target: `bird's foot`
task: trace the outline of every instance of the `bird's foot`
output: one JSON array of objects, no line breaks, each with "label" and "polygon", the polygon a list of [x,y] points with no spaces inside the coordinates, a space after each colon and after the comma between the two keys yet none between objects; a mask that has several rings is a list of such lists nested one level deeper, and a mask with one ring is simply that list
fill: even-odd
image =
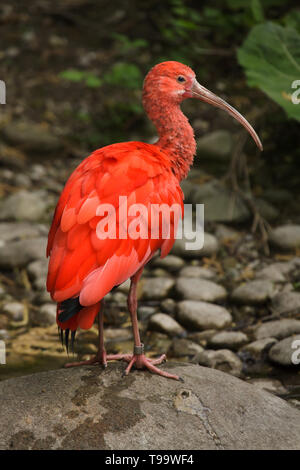
[{"label": "bird's foot", "polygon": [[126,357],[126,359],[129,363],[127,367],[124,372],[124,375],[127,376],[131,370],[133,366],[138,369],[147,369],[151,372],[158,375],[168,378],[176,380],[182,380],[178,375],[171,374],[156,367],[156,366],[166,361],[166,355],[164,354],[156,359],[151,359],[147,358],[144,354],[132,354],[129,362]]},{"label": "bird's foot", "polygon": [[142,369],[146,368],[151,372],[160,375],[164,377],[169,378],[176,380],[182,380],[179,376],[163,371],[155,366],[158,365],[166,361],[166,355],[164,354],[158,358],[154,359],[147,358],[144,354],[144,349],[143,345],[139,346],[135,346],[133,354],[123,354],[111,355],[107,356],[107,360],[123,360],[129,363],[124,372],[123,376],[127,376],[131,370],[133,366],[137,369]]},{"label": "bird's foot", "polygon": [[66,368],[75,367],[85,365],[94,365],[98,364],[102,365],[103,369],[107,367],[107,359],[108,361],[107,355],[105,350],[101,350],[103,351],[98,351],[97,354],[90,359],[88,360],[76,362],[67,363],[63,366]]},{"label": "bird's foot", "polygon": [[117,354],[107,355],[105,350],[97,352],[95,356],[88,360],[77,362],[73,362],[65,364],[66,368],[81,366],[86,365],[93,365],[100,364],[103,368],[107,368],[107,362],[113,360],[121,360],[126,361],[128,365],[124,372],[123,376],[127,376],[131,370],[133,366],[137,369],[147,369],[151,372],[170,379],[178,380],[182,381],[182,379],[178,376],[167,372],[160,369],[156,366],[166,361],[166,355],[164,354],[157,358],[153,359],[147,358],[142,351],[143,351],[143,347],[140,352],[137,346],[133,354]]}]

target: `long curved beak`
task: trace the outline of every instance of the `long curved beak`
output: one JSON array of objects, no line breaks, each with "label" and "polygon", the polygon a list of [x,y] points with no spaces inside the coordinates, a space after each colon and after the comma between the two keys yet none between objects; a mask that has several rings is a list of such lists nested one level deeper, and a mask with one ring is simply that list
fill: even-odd
[{"label": "long curved beak", "polygon": [[225,101],[201,85],[195,80],[195,81],[191,89],[192,93],[192,97],[196,98],[204,102],[211,104],[216,107],[220,108],[226,111],[233,117],[241,124],[242,124],[252,137],[256,144],[259,149],[263,150],[262,144],[258,136],[253,128],[249,123],[236,109],[231,106]]}]

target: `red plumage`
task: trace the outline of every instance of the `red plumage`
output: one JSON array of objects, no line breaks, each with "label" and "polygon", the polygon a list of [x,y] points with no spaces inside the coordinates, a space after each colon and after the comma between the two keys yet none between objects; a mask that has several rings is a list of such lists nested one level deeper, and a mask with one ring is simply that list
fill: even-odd
[{"label": "red plumage", "polygon": [[[101,299],[114,287],[134,275],[155,252],[163,247],[165,240],[161,238],[159,240],[143,239],[134,240],[130,238],[113,240],[97,238],[96,227],[101,218],[95,215],[99,204],[110,203],[117,209],[120,195],[128,197],[128,205],[139,203],[150,207],[150,203],[171,205],[175,203],[183,206],[183,196],[178,180],[171,171],[169,158],[154,145],[137,142],[128,142],[108,146],[94,152],[80,164],[70,177],[60,197],[54,216],[49,235],[47,254],[50,258],[47,282],[47,288],[56,302],[61,302],[71,297],[79,296],[80,304],[85,307],[98,306]],[[85,308],[77,316],[77,323],[74,317],[65,323],[57,322],[61,327],[73,330],[79,327],[89,329],[97,313],[97,309]],[[165,242],[169,247],[163,251],[163,256],[167,255],[174,242],[174,236]],[[83,321],[84,316],[89,316],[90,320]],[[174,226],[170,232],[174,234]]]}]

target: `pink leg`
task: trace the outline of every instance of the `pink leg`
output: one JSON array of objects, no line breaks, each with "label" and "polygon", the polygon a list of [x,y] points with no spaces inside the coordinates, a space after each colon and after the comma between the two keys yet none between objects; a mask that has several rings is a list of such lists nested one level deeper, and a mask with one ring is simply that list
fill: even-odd
[{"label": "pink leg", "polygon": [[141,276],[143,269],[142,267],[131,279],[131,284],[128,299],[128,306],[131,317],[133,331],[134,341],[134,352],[132,356],[130,356],[130,362],[128,357],[122,357],[129,363],[124,373],[126,375],[128,375],[133,365],[138,369],[146,368],[152,372],[165,377],[177,380],[183,380],[180,377],[161,370],[154,366],[160,364],[166,360],[165,354],[158,358],[153,360],[147,358],[144,354],[144,348],[142,343],[141,343],[138,325],[137,314],[137,284]]}]

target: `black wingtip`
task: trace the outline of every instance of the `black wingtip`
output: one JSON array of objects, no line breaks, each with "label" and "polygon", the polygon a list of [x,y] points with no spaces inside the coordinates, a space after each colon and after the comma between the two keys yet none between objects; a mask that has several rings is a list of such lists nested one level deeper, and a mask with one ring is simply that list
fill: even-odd
[{"label": "black wingtip", "polygon": [[70,329],[66,329],[65,332],[65,344],[68,355],[69,353],[69,337]]},{"label": "black wingtip", "polygon": [[71,350],[74,355],[74,344],[75,342],[76,330],[72,331],[71,332]]},{"label": "black wingtip", "polygon": [[59,303],[59,311],[58,320],[62,323],[63,323],[69,320],[74,316],[83,308],[79,301],[79,297],[73,297],[75,298],[70,298],[63,301]]}]

